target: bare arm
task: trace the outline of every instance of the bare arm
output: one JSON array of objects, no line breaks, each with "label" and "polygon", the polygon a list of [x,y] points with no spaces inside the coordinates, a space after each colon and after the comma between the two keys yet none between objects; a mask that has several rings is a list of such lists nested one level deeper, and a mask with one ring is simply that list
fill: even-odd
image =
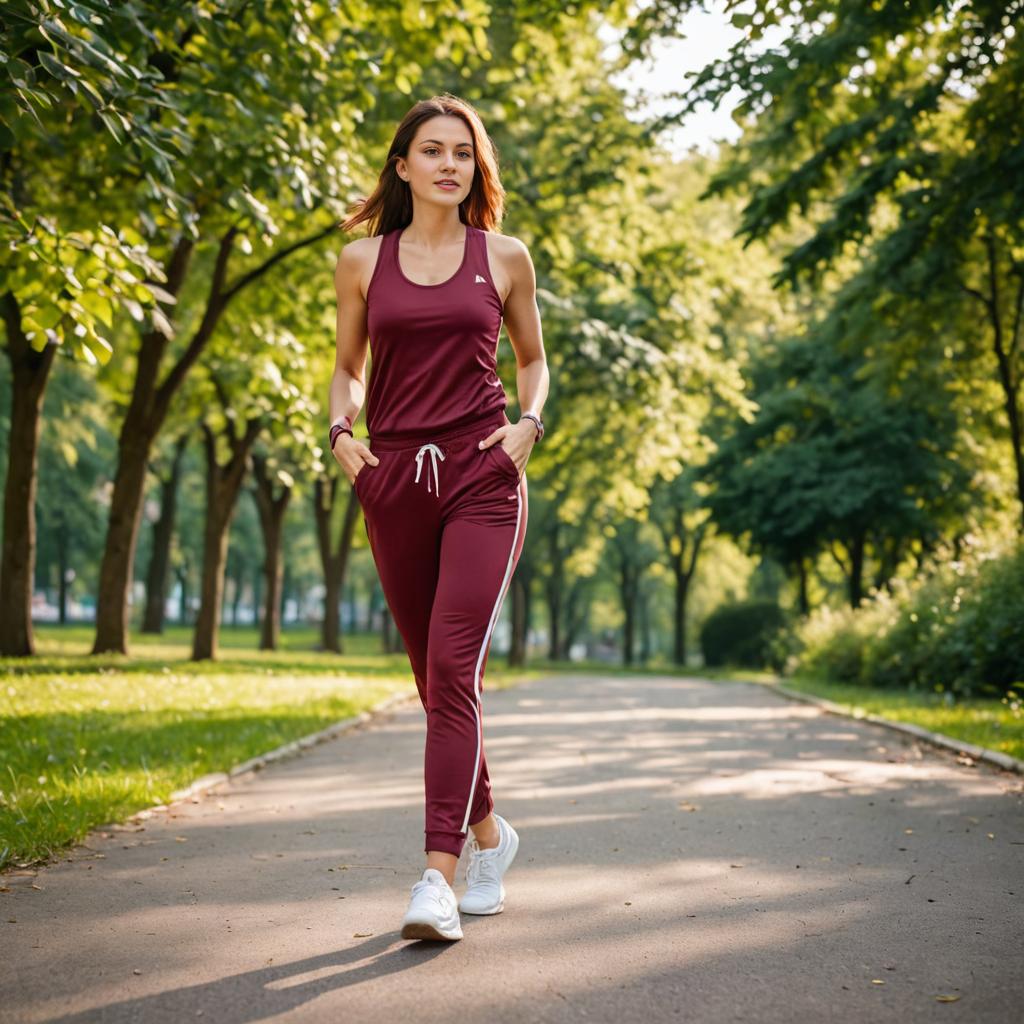
[{"label": "bare arm", "polygon": [[[536,298],[536,276],[528,248],[518,239],[505,236],[502,240],[502,264],[511,279],[511,288],[505,301],[504,320],[517,361],[517,391],[520,411],[540,414],[548,393],[550,377],[543,345],[541,320]],[[520,419],[516,424],[499,428],[483,440],[481,448],[508,439],[504,446],[521,472],[525,467],[536,438],[536,428],[530,419]]]},{"label": "bare arm", "polygon": [[[332,425],[347,415],[353,424],[365,399],[365,374],[368,350],[366,303],[360,288],[363,263],[356,247],[366,241],[361,240],[343,246],[335,269],[334,280],[337,302],[336,337],[336,359],[329,392],[330,421]],[[375,465],[378,461],[365,445],[343,432],[337,439],[332,453],[352,483],[365,461]]]}]

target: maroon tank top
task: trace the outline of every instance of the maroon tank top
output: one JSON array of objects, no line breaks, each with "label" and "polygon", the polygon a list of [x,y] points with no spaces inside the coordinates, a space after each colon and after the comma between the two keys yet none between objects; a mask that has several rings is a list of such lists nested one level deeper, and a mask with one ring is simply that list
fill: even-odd
[{"label": "maroon tank top", "polygon": [[398,438],[455,428],[507,407],[507,400],[496,366],[498,336],[503,318],[503,304],[492,280],[488,259],[486,232],[467,224],[462,263],[451,278],[433,285],[416,284],[405,276],[399,263],[398,244],[403,227],[384,233],[366,297],[371,366],[368,388],[366,421],[370,438]]}]

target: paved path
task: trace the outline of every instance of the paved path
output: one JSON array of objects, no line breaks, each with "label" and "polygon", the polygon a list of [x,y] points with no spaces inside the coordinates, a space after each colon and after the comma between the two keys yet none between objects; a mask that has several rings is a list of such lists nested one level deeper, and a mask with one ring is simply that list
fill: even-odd
[{"label": "paved path", "polygon": [[956,757],[879,727],[831,716],[751,684],[643,677],[562,677],[485,693],[485,739],[498,808],[521,833],[520,855],[507,876],[507,909],[494,917],[463,916],[465,939],[455,943],[403,942],[397,930],[421,866],[423,713],[414,701],[349,734],[170,813],[157,813],[138,831],[118,831],[32,878],[12,877],[0,902],[0,1021],[254,1022],[645,1022],[1017,1022],[1024,997],[1024,802],[1020,778],[994,768],[961,766]]}]

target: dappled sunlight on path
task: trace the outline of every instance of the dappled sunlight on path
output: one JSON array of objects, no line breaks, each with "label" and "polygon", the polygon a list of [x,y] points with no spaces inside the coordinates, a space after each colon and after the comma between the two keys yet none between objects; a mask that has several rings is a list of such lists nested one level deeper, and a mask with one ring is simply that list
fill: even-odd
[{"label": "dappled sunlight on path", "polygon": [[[1023,932],[1024,823],[1020,779],[988,767],[963,767],[952,755],[859,721],[844,721],[750,684],[671,678],[562,676],[484,694],[485,742],[497,809],[520,831],[520,853],[506,880],[506,910],[493,918],[463,915],[464,940],[450,944],[400,941],[398,933],[410,886],[422,870],[422,709],[415,703],[199,800],[90,840],[65,863],[6,881],[3,967],[4,1021],[179,1021],[197,1018],[224,1022],[373,1019],[525,1021],[796,1021],[893,1019],[1003,1022],[1024,996],[1024,968],[1007,951]],[[946,1006],[935,1002],[943,994],[961,996]]]}]

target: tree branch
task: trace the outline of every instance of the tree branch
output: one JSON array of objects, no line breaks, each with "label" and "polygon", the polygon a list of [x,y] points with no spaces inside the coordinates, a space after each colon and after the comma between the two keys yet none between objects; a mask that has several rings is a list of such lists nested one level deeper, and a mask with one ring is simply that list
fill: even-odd
[{"label": "tree branch", "polygon": [[313,244],[337,230],[337,224],[333,222],[308,237],[302,238],[274,253],[263,263],[244,274],[232,285],[223,292],[222,298],[225,305],[240,290],[265,274],[279,262],[297,250]]}]

